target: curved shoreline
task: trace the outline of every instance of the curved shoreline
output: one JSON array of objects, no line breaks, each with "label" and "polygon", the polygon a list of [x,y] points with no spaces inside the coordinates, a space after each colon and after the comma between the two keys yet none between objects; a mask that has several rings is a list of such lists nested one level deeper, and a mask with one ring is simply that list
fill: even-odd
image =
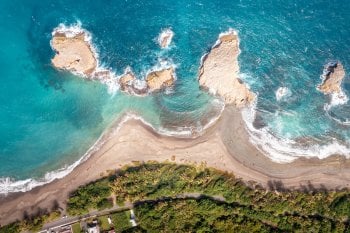
[{"label": "curved shoreline", "polygon": [[213,118],[210,119],[207,124],[203,125],[201,131],[196,131],[194,132],[189,129],[183,130],[178,132],[174,131],[169,131],[163,128],[158,128],[158,129],[154,127],[140,116],[134,113],[130,112],[125,113],[124,115],[116,119],[114,123],[112,123],[112,127],[107,128],[91,147],[77,160],[73,163],[52,171],[47,172],[44,176],[38,179],[30,178],[25,179],[21,180],[16,180],[9,177],[0,178],[1,183],[0,186],[0,200],[2,195],[10,195],[14,193],[22,193],[31,191],[31,190],[41,186],[46,185],[58,179],[61,179],[68,175],[79,165],[87,160],[103,146],[123,125],[125,123],[129,121],[138,121],[146,127],[155,134],[160,136],[173,137],[179,139],[194,139],[200,137],[205,130],[213,126],[217,122],[221,115],[224,109],[223,105],[219,114]]},{"label": "curved shoreline", "polygon": [[119,128],[118,133],[112,133],[109,139],[98,150],[66,176],[24,193],[13,193],[0,198],[0,224],[6,224],[22,217],[25,211],[29,214],[36,212],[37,208],[50,209],[57,202],[61,207],[65,207],[65,202],[69,193],[78,187],[108,174],[108,170],[114,170],[137,161],[172,161],[179,163],[199,164],[203,163],[208,166],[233,173],[245,181],[254,181],[265,187],[272,181],[281,181],[286,188],[296,189],[311,185],[317,188],[338,189],[350,186],[350,161],[341,156],[332,156],[326,159],[308,159],[302,158],[287,164],[274,163],[250,143],[246,127],[240,111],[233,107],[226,107],[217,123],[207,129],[203,135],[194,139],[169,137],[160,135],[139,120],[132,119],[127,121]]}]

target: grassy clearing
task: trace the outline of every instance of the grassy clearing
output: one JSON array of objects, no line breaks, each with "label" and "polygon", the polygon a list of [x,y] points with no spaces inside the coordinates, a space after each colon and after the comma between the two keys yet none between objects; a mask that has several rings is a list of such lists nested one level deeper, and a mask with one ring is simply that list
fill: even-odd
[{"label": "grassy clearing", "polygon": [[79,222],[72,225],[72,227],[73,233],[81,233],[81,227]]},{"label": "grassy clearing", "polygon": [[129,211],[126,211],[122,212],[114,213],[114,214],[110,216],[116,232],[120,232],[127,229],[131,227],[130,221],[129,220],[130,218]]},{"label": "grassy clearing", "polygon": [[110,229],[111,227],[111,226],[108,222],[107,216],[102,216],[98,218],[98,221],[101,228],[101,230],[106,231]]}]

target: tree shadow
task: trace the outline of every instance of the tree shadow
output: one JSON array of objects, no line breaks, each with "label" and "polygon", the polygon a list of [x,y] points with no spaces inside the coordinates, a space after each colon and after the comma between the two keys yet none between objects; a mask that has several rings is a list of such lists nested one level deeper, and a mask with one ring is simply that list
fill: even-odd
[{"label": "tree shadow", "polygon": [[285,187],[285,186],[281,180],[269,180],[267,183],[267,187],[269,191],[273,191],[284,192],[290,191],[289,189]]}]

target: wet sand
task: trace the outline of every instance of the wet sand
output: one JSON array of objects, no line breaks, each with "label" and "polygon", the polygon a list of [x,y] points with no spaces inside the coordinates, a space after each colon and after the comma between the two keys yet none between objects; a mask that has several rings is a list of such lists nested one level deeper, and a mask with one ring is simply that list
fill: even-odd
[{"label": "wet sand", "polygon": [[269,181],[281,181],[286,188],[295,189],[311,185],[317,188],[322,187],[330,189],[338,189],[350,186],[350,161],[340,156],[333,156],[323,160],[315,159],[299,159],[292,163],[284,164],[273,163],[250,143],[240,111],[232,107],[227,107],[216,124],[210,128],[201,136],[195,139],[182,139],[158,135],[150,128],[137,120],[129,120],[117,131],[113,132],[104,145],[87,160],[81,164],[65,177],[24,193],[14,193],[0,199],[0,224],[4,225],[17,219],[21,219],[25,211],[29,214],[34,213],[40,208],[49,210],[57,202],[61,207],[65,208],[65,202],[70,192],[82,185],[107,175],[107,170],[115,170],[127,164],[131,164],[135,161],[173,161],[178,163],[199,164],[204,163],[208,166],[234,173],[236,177],[240,177],[245,181],[254,181],[267,188]]}]

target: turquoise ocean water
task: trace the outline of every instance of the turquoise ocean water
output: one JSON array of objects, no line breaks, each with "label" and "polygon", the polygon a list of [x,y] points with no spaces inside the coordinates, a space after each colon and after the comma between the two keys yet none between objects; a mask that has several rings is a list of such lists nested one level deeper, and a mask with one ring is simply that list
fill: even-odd
[{"label": "turquoise ocean water", "polygon": [[[108,0],[104,1],[74,0],[37,1],[33,0],[1,0],[0,5],[0,149],[0,193],[30,189],[33,185],[50,180],[61,171],[62,175],[67,167],[80,159],[94,144],[105,130],[123,114],[130,111],[140,116],[157,130],[171,134],[180,134],[184,131],[199,131],[212,119],[220,114],[222,103],[198,88],[197,77],[201,56],[208,52],[220,33],[231,28],[238,30],[241,40],[240,47],[242,52],[239,58],[242,79],[259,95],[255,108],[244,113],[253,142],[261,147],[273,160],[281,162],[291,161],[296,156],[309,156],[326,157],[333,153],[350,154],[350,103],[330,106],[330,98],[317,91],[316,87],[319,83],[323,65],[334,58],[342,62],[346,70],[350,70],[350,1],[303,1],[299,0],[289,1],[278,0],[242,1],[223,0],[219,1],[200,0],[192,1],[158,1]],[[98,82],[87,81],[68,73],[56,71],[49,63],[54,54],[50,46],[51,31],[61,23],[68,25],[81,22],[83,28],[92,33],[92,42],[97,50],[101,64],[120,74],[130,65],[139,78],[160,61],[165,59],[177,66],[177,81],[173,90],[144,97],[131,96],[120,92],[109,93],[106,86]],[[163,28],[171,28],[175,34],[171,48],[162,52],[156,42],[157,37]],[[287,87],[289,94],[280,100],[275,99],[278,87]],[[345,94],[350,97],[350,83],[347,75],[342,87]]]}]

